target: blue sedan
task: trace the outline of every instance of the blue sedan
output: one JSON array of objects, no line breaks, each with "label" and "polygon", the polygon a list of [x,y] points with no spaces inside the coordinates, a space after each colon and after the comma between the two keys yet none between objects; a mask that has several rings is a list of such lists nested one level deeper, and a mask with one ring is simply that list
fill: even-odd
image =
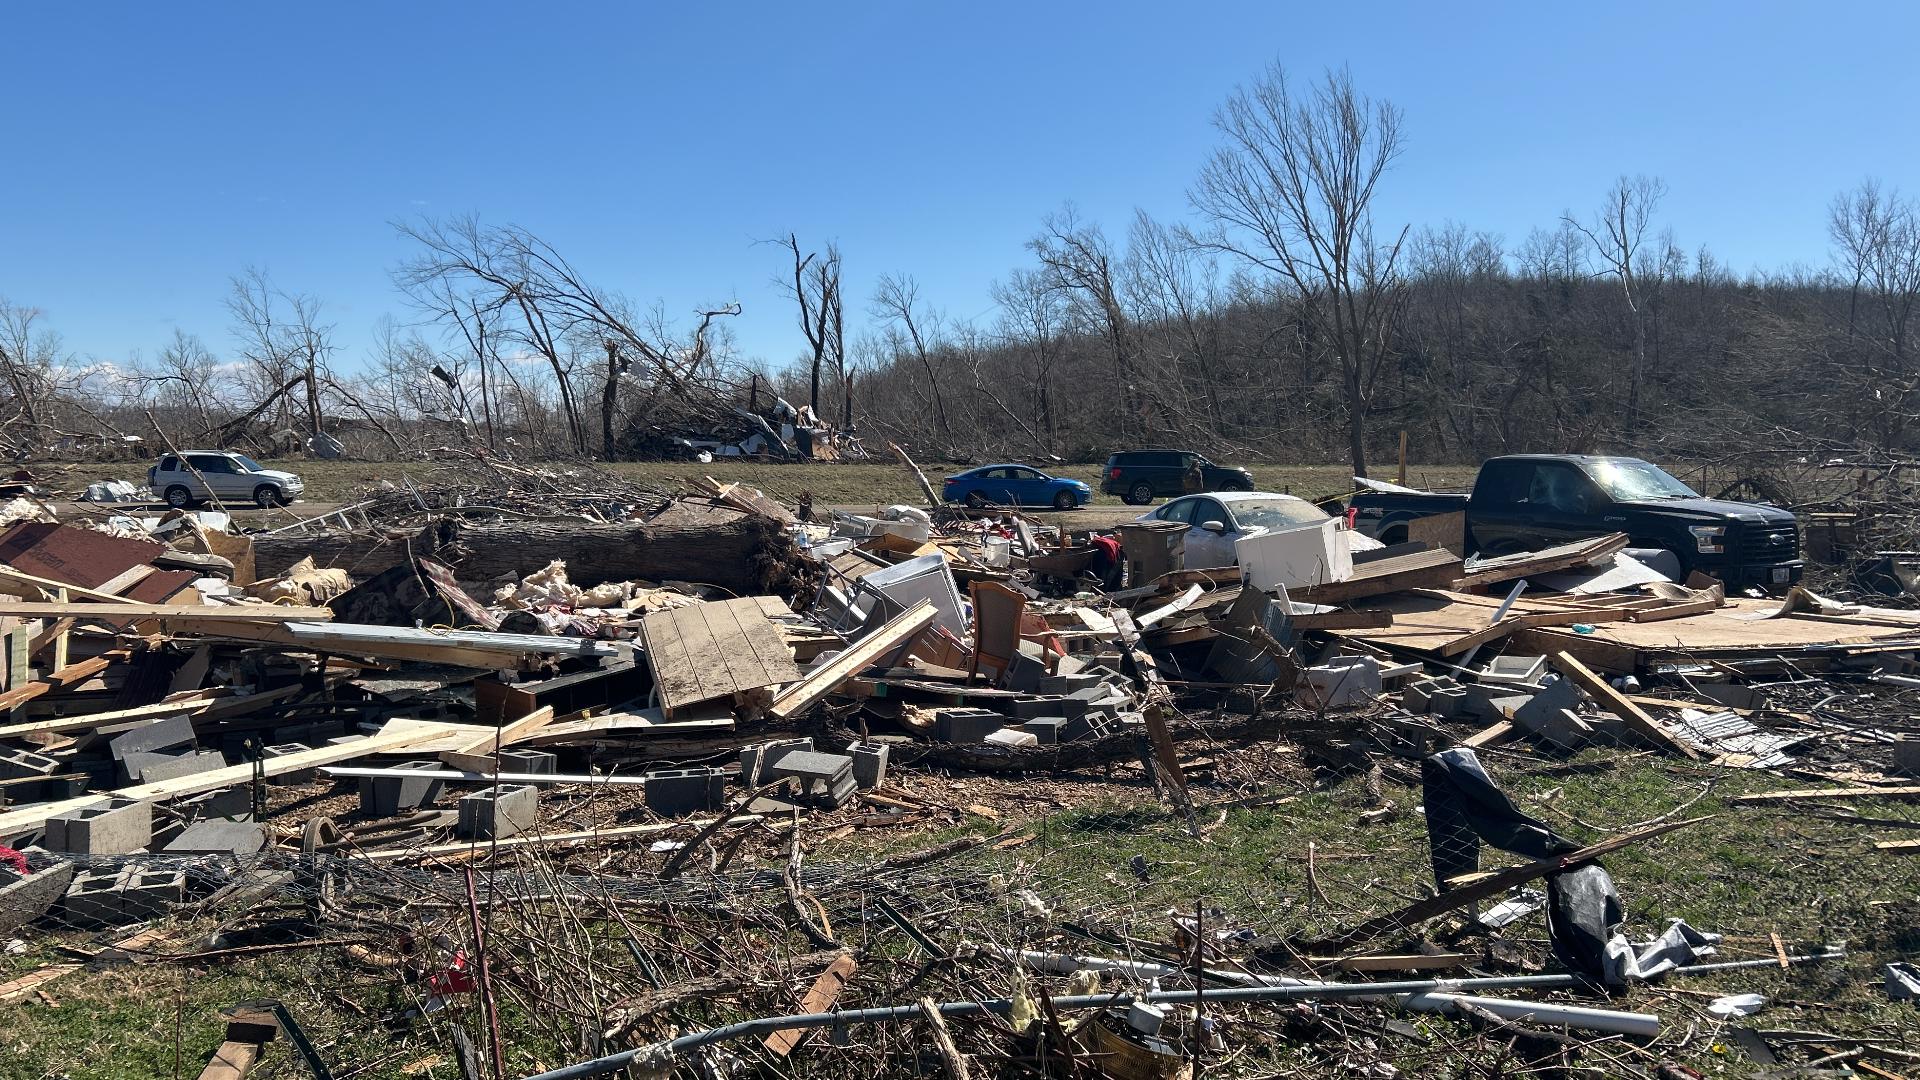
[{"label": "blue sedan", "polygon": [[943,497],[947,502],[965,502],[968,506],[977,508],[992,505],[1029,506],[1050,506],[1058,510],[1071,509],[1089,503],[1093,494],[1089,485],[1072,479],[1053,477],[1027,466],[1015,464],[1003,464],[982,467],[944,478]]}]

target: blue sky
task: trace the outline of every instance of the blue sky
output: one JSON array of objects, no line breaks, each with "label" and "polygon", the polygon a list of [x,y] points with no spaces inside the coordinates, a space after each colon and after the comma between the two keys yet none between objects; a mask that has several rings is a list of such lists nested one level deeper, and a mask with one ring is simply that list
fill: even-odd
[{"label": "blue sky", "polygon": [[1646,172],[1668,181],[1661,219],[1689,251],[1704,243],[1737,270],[1826,262],[1825,205],[1865,176],[1920,189],[1920,145],[1911,116],[1920,81],[1910,50],[1920,19],[1914,4],[1176,4],[1107,0],[1098,4],[716,4],[438,3],[13,5],[0,14],[0,296],[41,308],[75,353],[109,361],[160,349],[177,325],[228,351],[227,280],[250,265],[323,302],[346,368],[362,362],[380,316],[408,317],[386,274],[406,252],[390,221],[471,212],[548,238],[593,280],[676,314],[737,298],[746,308],[734,327],[743,350],[783,363],[800,349],[789,306],[771,286],[781,252],[754,242],[795,230],[805,243],[840,242],[858,321],[880,273],[913,273],[927,300],[957,319],[990,317],[989,283],[1028,258],[1022,243],[1067,199],[1119,239],[1135,206],[1167,219],[1186,214],[1185,192],[1215,139],[1209,115],[1232,87],[1276,59],[1303,75],[1346,64],[1361,88],[1404,109],[1410,149],[1381,191],[1385,222],[1461,222],[1518,241],[1568,208],[1585,213],[1616,174]]}]

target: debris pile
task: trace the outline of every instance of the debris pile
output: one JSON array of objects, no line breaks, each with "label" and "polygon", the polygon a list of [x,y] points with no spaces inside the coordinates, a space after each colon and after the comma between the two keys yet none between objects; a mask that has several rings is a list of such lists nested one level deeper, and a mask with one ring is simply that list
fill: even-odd
[{"label": "debris pile", "polygon": [[[1913,1072],[1915,1020],[1862,1008],[1846,1031],[1757,1025],[1747,1017],[1846,976],[1895,1001],[1914,997],[1912,925],[1813,927],[1820,907],[1757,925],[1678,866],[1728,813],[1776,814],[1870,846],[1889,921],[1920,910],[1920,822],[1898,808],[1920,792],[1920,738],[1902,698],[1919,688],[1920,613],[1836,603],[1803,590],[1759,600],[1643,571],[1618,534],[1500,558],[1468,559],[1428,543],[1359,543],[1337,519],[1246,541],[1235,566],[1186,566],[1184,529],[1153,522],[1084,530],[992,506],[817,512],[702,476],[683,494],[640,490],[605,477],[476,461],[439,484],[387,486],[320,520],[247,535],[218,515],[177,515],[128,537],[29,519],[0,531],[0,940],[0,1008],[46,1008],[86,962],[218,969],[286,987],[279,1002],[231,1002],[223,1042],[181,1051],[246,1069],[278,1053],[316,1075],[447,1061],[467,1076],[730,1075],[758,1064],[823,1076],[909,1067],[944,1074],[1153,1076],[1552,1069],[1669,1077],[1736,1054],[1745,1068],[1843,1059],[1877,1076]],[[1603,786],[1672,776],[1689,794],[1640,807]],[[1768,995],[1740,989],[1772,971]]]}]

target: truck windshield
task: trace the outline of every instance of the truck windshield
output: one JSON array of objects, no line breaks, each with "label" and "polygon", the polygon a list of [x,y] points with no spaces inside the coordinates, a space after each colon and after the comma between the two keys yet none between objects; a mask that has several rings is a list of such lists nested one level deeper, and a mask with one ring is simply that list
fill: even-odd
[{"label": "truck windshield", "polygon": [[1232,501],[1229,505],[1235,520],[1242,529],[1258,526],[1274,530],[1281,530],[1298,525],[1318,523],[1327,520],[1327,515],[1313,504],[1297,499],[1246,499]]},{"label": "truck windshield", "polygon": [[1698,498],[1697,493],[1659,467],[1644,461],[1628,459],[1600,462],[1589,466],[1587,470],[1592,478],[1617,501],[1628,501],[1663,499]]}]

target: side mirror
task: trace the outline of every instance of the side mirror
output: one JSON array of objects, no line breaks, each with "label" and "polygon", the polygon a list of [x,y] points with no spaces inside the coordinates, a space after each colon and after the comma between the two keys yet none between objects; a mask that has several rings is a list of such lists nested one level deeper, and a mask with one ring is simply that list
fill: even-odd
[{"label": "side mirror", "polygon": [[1204,530],[1218,534],[1223,533],[1227,530],[1224,521],[1216,519],[1211,519],[1202,523],[1200,527]]}]

